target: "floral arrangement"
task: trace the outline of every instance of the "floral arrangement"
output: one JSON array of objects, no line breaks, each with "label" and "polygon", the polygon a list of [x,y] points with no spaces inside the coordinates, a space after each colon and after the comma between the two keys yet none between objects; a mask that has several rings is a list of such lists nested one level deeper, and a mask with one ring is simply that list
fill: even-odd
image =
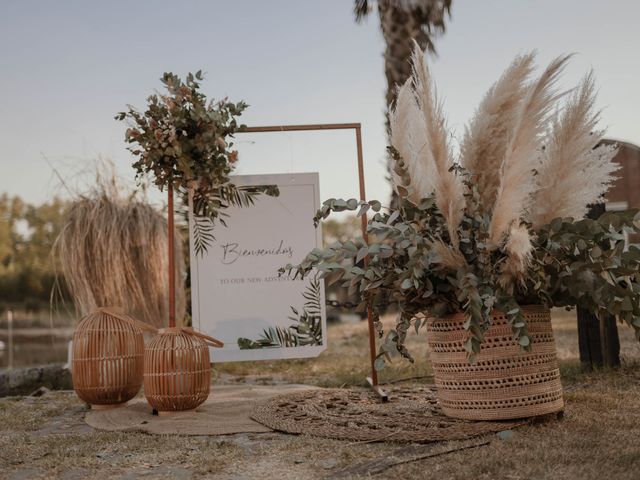
[{"label": "floral arrangement", "polygon": [[224,225],[225,209],[230,206],[249,207],[259,194],[278,195],[277,187],[236,186],[229,180],[238,159],[238,151],[233,149],[233,135],[245,127],[236,120],[248,106],[243,102],[233,103],[225,99],[218,101],[208,101],[205,95],[200,92],[200,82],[204,77],[199,70],[195,75],[189,72],[185,82],[172,73],[165,73],[161,80],[168,94],[153,94],[147,98],[147,109],[141,113],[129,104],[128,110],[117,114],[115,120],[131,122],[124,137],[131,153],[139,159],[133,164],[138,179],[150,174],[155,184],[162,190],[170,185],[178,190],[186,203],[189,187],[193,188],[193,205],[195,217],[194,232],[196,254],[202,254],[214,239],[213,228],[216,218]]},{"label": "floral arrangement", "polygon": [[[362,308],[371,307],[380,337],[384,337],[376,364],[379,368],[390,355],[399,353],[412,361],[404,342],[411,326],[417,331],[430,318],[465,311],[468,336],[465,347],[473,364],[495,308],[505,313],[522,348],[532,348],[521,306],[533,304],[569,307],[579,305],[600,316],[611,313],[633,326],[640,340],[640,248],[625,245],[625,232],[639,232],[640,218],[635,211],[605,214],[596,220],[584,218],[590,204],[601,202],[618,166],[612,161],[616,147],[600,146],[603,132],[597,128],[600,113],[595,110],[594,79],[590,72],[572,92],[559,92],[555,84],[570,57],[558,57],[534,80],[534,53],[518,56],[485,96],[465,132],[456,157],[453,152],[450,132],[423,56],[417,47],[412,58],[413,76],[398,89],[396,103],[390,115],[391,141],[389,152],[395,162],[391,180],[399,198],[397,207],[384,209],[379,201],[328,199],[314,218],[316,224],[336,211],[374,212],[368,223],[368,243],[361,238],[336,243],[309,253],[301,263],[281,270],[297,277],[318,269],[329,282],[341,281],[351,295],[360,297]],[[393,302],[399,311],[396,327],[385,335],[378,316]]]}]

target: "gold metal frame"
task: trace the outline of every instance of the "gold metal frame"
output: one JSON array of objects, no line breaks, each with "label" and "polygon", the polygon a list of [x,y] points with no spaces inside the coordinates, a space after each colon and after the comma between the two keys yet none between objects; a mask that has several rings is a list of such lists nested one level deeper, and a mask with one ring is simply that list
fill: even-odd
[{"label": "gold metal frame", "polygon": [[[247,127],[238,133],[282,132],[301,131],[342,130],[355,130],[357,153],[357,161],[360,199],[366,201],[361,128],[361,123],[337,123],[333,124],[280,125]],[[376,368],[375,367],[376,351],[375,332],[372,312],[369,307],[367,314],[368,320],[371,372],[371,376],[366,379],[370,386],[380,397],[383,402],[388,400],[388,395],[379,387]],[[366,243],[368,238],[367,233],[367,216],[365,212],[361,217],[361,224],[362,236]],[[365,266],[368,262],[368,256],[364,258]]]}]

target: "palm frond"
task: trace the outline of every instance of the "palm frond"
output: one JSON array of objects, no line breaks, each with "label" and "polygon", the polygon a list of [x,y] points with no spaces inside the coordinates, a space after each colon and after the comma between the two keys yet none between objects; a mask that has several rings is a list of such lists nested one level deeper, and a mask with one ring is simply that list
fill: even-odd
[{"label": "palm frond", "polygon": [[246,208],[253,206],[260,195],[278,196],[279,192],[277,186],[273,185],[258,186],[254,185],[246,186],[239,186],[229,183],[211,190],[195,190],[193,201],[194,224],[193,230],[196,255],[201,256],[205,253],[215,240],[213,233],[216,220],[226,227],[227,225],[225,219],[229,216],[225,210],[231,206]]},{"label": "palm frond", "polygon": [[304,307],[305,311],[312,314],[320,315],[321,311],[321,288],[319,279],[315,277],[310,280],[310,281],[305,290],[303,297],[306,301]]},{"label": "palm frond", "polygon": [[260,337],[255,341],[240,337],[237,342],[240,349],[275,348],[282,348],[304,346],[315,346],[322,345],[323,341],[321,298],[321,287],[319,278],[317,276],[310,279],[302,295],[305,300],[304,307],[300,313],[295,307],[290,306],[293,315],[287,318],[294,323],[285,328],[277,326],[264,329]]},{"label": "palm frond", "polygon": [[359,23],[363,21],[365,17],[369,14],[372,9],[371,1],[367,0],[355,0],[354,7],[354,12],[356,20]]},{"label": "palm frond", "polygon": [[237,206],[243,208],[247,208],[254,205],[256,199],[262,192],[253,186],[238,186],[231,184],[229,184],[219,189],[219,196],[221,200],[231,206]]},{"label": "palm frond", "polygon": [[197,256],[202,256],[215,240],[215,236],[213,235],[214,225],[212,219],[205,217],[194,217],[194,221],[192,225],[195,252]]},{"label": "palm frond", "polygon": [[270,327],[263,330],[260,336],[256,341],[244,338],[238,338],[238,344],[241,349],[279,348],[295,346],[297,345],[297,341],[294,335],[290,332],[278,326],[274,327]]}]

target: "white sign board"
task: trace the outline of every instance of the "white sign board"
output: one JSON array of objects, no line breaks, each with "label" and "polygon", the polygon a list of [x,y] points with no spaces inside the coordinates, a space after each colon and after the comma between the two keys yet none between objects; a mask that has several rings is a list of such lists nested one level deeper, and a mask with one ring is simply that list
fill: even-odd
[{"label": "white sign board", "polygon": [[278,269],[289,263],[298,264],[310,250],[322,247],[322,230],[314,228],[312,219],[319,207],[319,179],[317,173],[234,176],[232,180],[236,185],[278,185],[280,193],[277,197],[258,195],[254,206],[247,208],[228,208],[227,228],[217,223],[214,231],[215,241],[202,256],[195,255],[193,229],[190,228],[192,315],[195,328],[224,342],[224,348],[211,350],[212,362],[315,357],[326,348],[326,320],[323,282],[316,280],[313,275],[302,280],[278,275]]}]

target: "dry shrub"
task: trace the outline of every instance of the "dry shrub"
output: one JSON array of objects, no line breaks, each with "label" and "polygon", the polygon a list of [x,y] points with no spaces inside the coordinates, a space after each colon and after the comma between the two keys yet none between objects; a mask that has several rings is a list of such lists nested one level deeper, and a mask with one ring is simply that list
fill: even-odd
[{"label": "dry shrub", "polygon": [[[60,272],[63,276],[79,314],[84,315],[96,307],[111,306],[120,307],[134,317],[157,327],[166,326],[168,319],[168,265],[167,222],[164,215],[145,202],[136,197],[135,193],[124,197],[114,178],[108,180],[98,174],[98,184],[88,194],[79,196],[70,209],[64,226],[55,243],[54,250]],[[176,302],[176,317],[178,321],[185,316],[185,290],[182,281],[184,269],[181,238],[176,230],[175,234]]]}]

